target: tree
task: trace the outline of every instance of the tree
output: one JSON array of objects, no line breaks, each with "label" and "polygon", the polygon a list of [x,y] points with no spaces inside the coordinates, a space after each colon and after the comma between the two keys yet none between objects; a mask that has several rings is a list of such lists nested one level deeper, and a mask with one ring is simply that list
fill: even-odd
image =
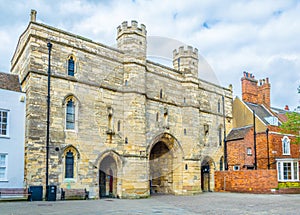
[{"label": "tree", "polygon": [[286,114],[288,118],[288,120],[281,125],[281,130],[286,133],[291,133],[296,135],[296,139],[295,142],[299,144],[300,144],[300,114],[295,112],[291,112]]},{"label": "tree", "polygon": [[[294,112],[290,112],[286,114],[288,118],[288,120],[282,124],[280,128],[284,132],[292,133],[296,135],[296,139],[295,142],[299,144],[300,144],[300,113]],[[300,94],[300,84],[297,89],[299,94]]]}]

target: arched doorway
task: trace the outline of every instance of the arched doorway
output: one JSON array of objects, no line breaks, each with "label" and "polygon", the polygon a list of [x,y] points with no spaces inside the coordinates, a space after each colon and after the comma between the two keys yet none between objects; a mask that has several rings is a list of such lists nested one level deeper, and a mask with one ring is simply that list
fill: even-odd
[{"label": "arched doorway", "polygon": [[151,188],[150,192],[153,193],[173,193],[173,189],[172,185],[173,181],[173,156],[171,152],[164,142],[159,142],[154,145],[154,146],[151,151],[150,156],[150,184]]},{"label": "arched doorway", "polygon": [[182,174],[182,165],[183,151],[178,141],[170,134],[166,133],[162,133],[153,140],[152,144],[148,147],[149,163],[149,186],[150,194],[158,193],[169,194],[182,194],[182,180],[181,182]]},{"label": "arched doorway", "polygon": [[100,198],[109,197],[115,197],[117,192],[117,165],[115,160],[114,159],[114,158],[109,155],[108,155],[101,161],[99,171],[99,196]]},{"label": "arched doorway", "polygon": [[212,184],[213,178],[213,160],[209,157],[207,157],[202,161],[201,166],[201,188],[203,192],[209,192],[213,190]]}]

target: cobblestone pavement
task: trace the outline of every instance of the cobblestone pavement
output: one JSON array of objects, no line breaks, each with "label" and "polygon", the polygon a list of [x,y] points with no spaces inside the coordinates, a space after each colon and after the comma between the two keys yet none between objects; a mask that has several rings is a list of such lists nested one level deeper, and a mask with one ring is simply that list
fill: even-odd
[{"label": "cobblestone pavement", "polygon": [[126,199],[105,199],[97,200],[75,201],[62,201],[48,202],[44,201],[28,202],[0,202],[0,213],[1,215],[46,214],[56,215],[69,214],[75,215],[80,214],[90,215],[97,214],[126,214],[130,215],[147,214],[186,214],[190,215],[197,214],[212,214],[216,215],[220,214],[224,215],[247,214],[286,214],[293,215],[300,214],[300,195],[264,195],[248,194],[226,193],[205,193],[195,196],[179,196],[165,195],[153,196],[147,199],[130,200]]}]

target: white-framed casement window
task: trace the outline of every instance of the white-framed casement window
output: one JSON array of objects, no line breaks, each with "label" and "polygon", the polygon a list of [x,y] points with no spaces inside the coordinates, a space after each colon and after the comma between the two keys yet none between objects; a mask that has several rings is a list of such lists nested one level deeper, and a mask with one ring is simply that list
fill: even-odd
[{"label": "white-framed casement window", "polygon": [[247,154],[248,156],[252,156],[252,151],[251,147],[247,147]]},{"label": "white-framed casement window", "polygon": [[9,111],[7,110],[0,109],[0,137],[8,137],[9,135]]},{"label": "white-framed casement window", "polygon": [[282,149],[283,155],[290,155],[290,139],[286,136],[285,135],[282,139]]},{"label": "white-framed casement window", "polygon": [[8,155],[4,153],[0,153],[0,181],[6,181],[7,179],[7,161]]},{"label": "white-framed casement window", "polygon": [[278,181],[299,181],[299,164],[298,160],[294,160],[293,159],[289,160],[278,160],[277,163]]}]

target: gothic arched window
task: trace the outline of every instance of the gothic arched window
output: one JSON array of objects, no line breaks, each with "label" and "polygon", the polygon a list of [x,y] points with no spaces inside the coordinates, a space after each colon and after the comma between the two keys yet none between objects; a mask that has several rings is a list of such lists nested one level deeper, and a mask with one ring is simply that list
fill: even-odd
[{"label": "gothic arched window", "polygon": [[68,60],[68,75],[70,76],[74,76],[75,70],[75,64],[73,56],[71,56]]},{"label": "gothic arched window", "polygon": [[66,154],[65,161],[65,178],[74,178],[74,156],[72,152],[70,151],[69,150]]},{"label": "gothic arched window", "polygon": [[282,139],[283,155],[290,155],[290,139],[286,136],[285,135]]},{"label": "gothic arched window", "polygon": [[66,129],[73,130],[75,129],[75,107],[74,103],[72,99],[71,99],[67,102],[66,109]]}]

